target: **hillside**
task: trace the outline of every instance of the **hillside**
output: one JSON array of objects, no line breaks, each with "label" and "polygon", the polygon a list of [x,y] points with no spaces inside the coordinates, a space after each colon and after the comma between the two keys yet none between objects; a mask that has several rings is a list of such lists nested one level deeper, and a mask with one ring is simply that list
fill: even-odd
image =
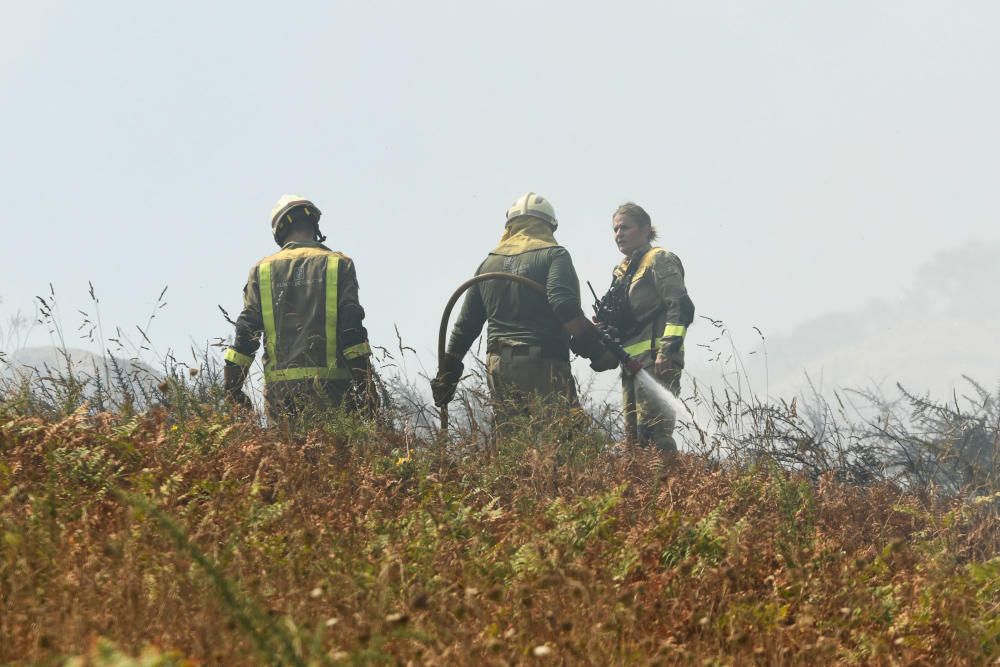
[{"label": "hillside", "polygon": [[989,664],[1000,657],[1000,534],[994,502],[937,500],[886,484],[843,486],[831,473],[812,482],[767,465],[722,467],[689,455],[668,463],[647,452],[609,448],[605,435],[556,421],[522,425],[496,450],[475,434],[466,434],[447,450],[341,417],[306,435],[290,436],[202,409],[127,417],[79,412],[63,417],[30,417],[5,409],[0,428],[0,663],[49,664],[80,654],[79,664],[126,665],[125,656],[145,655],[143,665],[218,664],[594,664]]},{"label": "hillside", "polygon": [[117,406],[126,400],[143,404],[146,398],[154,392],[163,375],[137,359],[129,359],[110,356],[101,356],[85,350],[70,348],[63,350],[50,346],[22,347],[4,355],[0,361],[0,393],[7,393],[16,388],[49,397],[64,393],[69,389],[78,390],[89,400]]},{"label": "hillside", "polygon": [[[891,391],[898,382],[914,391],[927,392],[946,401],[954,389],[967,390],[963,375],[982,381],[991,389],[1000,379],[1000,354],[996,354],[996,341],[1000,335],[1000,311],[992,287],[1000,283],[1000,245],[980,243],[942,252],[920,270],[912,285],[904,293],[879,300],[865,294],[856,295],[857,308],[804,323],[789,333],[768,337],[767,346],[772,395],[791,396],[804,388],[806,374],[825,389],[881,386]],[[758,359],[753,376],[761,393],[763,372]]]}]

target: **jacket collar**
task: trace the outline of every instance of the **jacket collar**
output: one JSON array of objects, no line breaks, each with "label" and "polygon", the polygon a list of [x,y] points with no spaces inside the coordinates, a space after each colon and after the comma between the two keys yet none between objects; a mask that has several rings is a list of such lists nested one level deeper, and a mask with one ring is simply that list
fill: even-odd
[{"label": "jacket collar", "polygon": [[327,250],[331,249],[317,241],[305,241],[303,242],[288,242],[283,245],[281,249],[286,250],[301,248],[317,248]]}]

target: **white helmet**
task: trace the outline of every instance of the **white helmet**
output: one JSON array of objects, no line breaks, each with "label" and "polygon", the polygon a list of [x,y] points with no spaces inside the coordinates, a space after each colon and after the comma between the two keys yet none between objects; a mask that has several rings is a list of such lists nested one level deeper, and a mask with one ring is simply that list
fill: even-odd
[{"label": "white helmet", "polygon": [[285,194],[281,197],[271,211],[271,221],[272,233],[278,246],[283,245],[283,240],[289,225],[293,222],[293,218],[298,217],[298,211],[293,217],[292,210],[303,209],[301,213],[311,218],[315,222],[318,236],[318,224],[322,212],[309,200],[301,196]]},{"label": "white helmet", "polygon": [[528,192],[517,199],[515,203],[507,210],[506,217],[508,222],[518,217],[525,216],[531,216],[542,220],[551,225],[554,231],[558,226],[558,222],[555,216],[554,209],[550,202],[541,196],[533,192]]}]

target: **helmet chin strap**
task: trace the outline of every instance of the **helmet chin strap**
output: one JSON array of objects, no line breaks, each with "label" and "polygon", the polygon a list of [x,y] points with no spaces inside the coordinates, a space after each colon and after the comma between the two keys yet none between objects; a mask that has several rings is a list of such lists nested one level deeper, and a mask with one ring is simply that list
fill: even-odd
[{"label": "helmet chin strap", "polygon": [[321,233],[317,223],[316,227],[315,240],[320,243],[324,243],[327,238],[326,236]]}]

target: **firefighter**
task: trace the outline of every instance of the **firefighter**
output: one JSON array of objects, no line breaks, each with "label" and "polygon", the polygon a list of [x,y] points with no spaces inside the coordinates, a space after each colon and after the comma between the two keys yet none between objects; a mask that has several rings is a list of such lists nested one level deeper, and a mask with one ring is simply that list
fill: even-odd
[{"label": "firefighter", "polygon": [[244,307],[235,324],[235,340],[225,353],[224,384],[227,396],[235,403],[248,408],[250,401],[242,389],[263,334],[265,397],[269,422],[317,413],[341,406],[349,410],[374,410],[378,399],[370,361],[371,351],[363,322],[365,313],[358,299],[358,283],[352,259],[323,245],[326,238],[319,231],[320,210],[307,198],[284,194],[271,212],[271,231],[280,251],[254,264],[244,289]]},{"label": "firefighter", "polygon": [[578,401],[570,366],[570,350],[590,360],[592,368],[599,371],[613,369],[618,363],[614,355],[605,349],[596,328],[583,314],[578,280],[569,252],[557,243],[553,234],[558,225],[552,204],[537,193],[529,192],[518,199],[507,212],[505,229],[499,244],[478,267],[476,275],[488,272],[515,273],[529,278],[546,287],[546,297],[523,285],[507,280],[492,280],[479,283],[469,289],[451,333],[446,356],[431,384],[435,404],[442,407],[452,400],[464,369],[463,358],[488,321],[487,352],[487,380],[493,401],[496,421],[501,424],[514,414],[522,413],[528,397],[535,394],[550,400],[556,398],[573,407]]},{"label": "firefighter", "polygon": [[[693,322],[695,307],[685,288],[683,265],[676,255],[651,243],[658,237],[648,213],[639,205],[629,202],[618,207],[613,216],[613,228],[616,245],[625,258],[614,270],[611,289],[599,304],[603,307],[597,323],[620,340],[626,353],[639,361],[658,383],[676,396],[679,392],[684,359],[684,341],[688,326]],[[675,420],[673,416],[664,414],[655,400],[633,375],[623,372],[622,379],[627,436],[629,441],[654,446],[666,453],[676,452],[677,448],[673,435]]]}]

